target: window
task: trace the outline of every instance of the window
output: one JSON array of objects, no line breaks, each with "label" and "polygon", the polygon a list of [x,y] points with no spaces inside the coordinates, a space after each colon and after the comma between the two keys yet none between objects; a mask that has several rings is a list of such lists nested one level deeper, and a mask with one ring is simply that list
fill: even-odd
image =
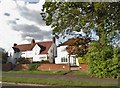
[{"label": "window", "polygon": [[52,53],[53,52],[52,48],[50,52]]},{"label": "window", "polygon": [[46,57],[41,57],[38,59],[46,59]]},{"label": "window", "polygon": [[61,62],[67,62],[67,58],[63,57],[61,58]]}]

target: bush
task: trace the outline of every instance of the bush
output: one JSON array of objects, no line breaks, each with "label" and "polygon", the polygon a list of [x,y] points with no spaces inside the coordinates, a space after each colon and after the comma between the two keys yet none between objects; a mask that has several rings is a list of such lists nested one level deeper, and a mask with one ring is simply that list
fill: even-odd
[{"label": "bush", "polygon": [[2,60],[2,64],[3,64],[7,63],[8,53],[4,52],[0,52],[0,60]]},{"label": "bush", "polygon": [[17,59],[16,63],[19,64],[30,64],[31,62],[30,63],[29,58],[22,57],[18,59]]},{"label": "bush", "polygon": [[80,64],[84,63],[88,63],[87,62],[84,58],[85,57],[78,57],[78,61]]},{"label": "bush", "polygon": [[45,64],[47,63],[50,63],[49,60],[42,60],[42,62],[40,62]]},{"label": "bush", "polygon": [[99,45],[92,45],[89,49],[89,53],[87,53],[86,58],[90,59],[89,60],[89,68],[91,73],[100,78],[106,78],[104,77],[115,78],[119,78],[119,68],[118,64],[120,61],[118,61],[118,58],[120,58],[119,52],[120,52],[118,49],[114,48],[111,46],[110,45],[102,46],[98,44]]},{"label": "bush", "polygon": [[32,63],[28,65],[30,71],[37,70],[38,66],[40,66],[40,63]]}]

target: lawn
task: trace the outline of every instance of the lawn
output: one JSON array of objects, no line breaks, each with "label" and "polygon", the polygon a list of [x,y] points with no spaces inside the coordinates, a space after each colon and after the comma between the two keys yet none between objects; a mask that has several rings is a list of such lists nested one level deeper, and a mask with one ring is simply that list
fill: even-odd
[{"label": "lawn", "polygon": [[[34,70],[36,71],[31,71],[27,70],[29,71],[25,70],[27,71],[5,71],[1,72],[4,74],[5,73],[10,74],[8,73],[13,74],[40,74],[53,75],[64,75],[70,72],[71,71],[42,71]],[[90,76],[92,75],[88,72],[74,71],[70,73],[72,73],[72,75],[77,76]]]},{"label": "lawn", "polygon": [[104,87],[105,85],[105,88],[107,87],[107,88],[111,87],[109,88],[118,88],[117,84],[107,83],[101,83],[93,82],[83,81],[85,82],[81,81],[83,82],[79,81],[70,80],[68,81],[69,80],[55,79],[51,79],[47,78],[49,79],[37,78],[28,78],[16,77],[12,78],[14,77],[2,77],[2,81],[4,82],[8,82],[21,83],[28,83],[37,84],[50,85],[65,86],[103,86]]}]

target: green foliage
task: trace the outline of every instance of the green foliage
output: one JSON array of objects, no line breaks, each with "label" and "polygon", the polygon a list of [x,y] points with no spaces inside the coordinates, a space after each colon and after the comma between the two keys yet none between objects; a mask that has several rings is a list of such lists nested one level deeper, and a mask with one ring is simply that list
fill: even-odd
[{"label": "green foliage", "polygon": [[1,62],[2,60],[2,64],[7,63],[8,54],[4,49],[0,48],[0,61],[1,59],[0,64]]},{"label": "green foliage", "polygon": [[[92,43],[90,48],[89,49],[89,53],[87,53],[86,58],[90,59],[89,60],[89,66],[91,73],[98,77],[101,77],[99,78],[103,77],[106,78],[104,77],[115,78],[119,78],[119,68],[118,63],[119,63],[118,59],[119,57],[119,53],[120,51],[118,49],[111,47],[113,46],[108,45],[104,45],[102,46],[98,43]],[[99,47],[101,48],[98,48]]]},{"label": "green foliage", "polygon": [[87,61],[83,58],[85,57],[78,57],[78,61],[80,64],[83,63],[87,63]]},{"label": "green foliage", "polygon": [[28,64],[29,69],[30,71],[37,70],[38,66],[40,66],[40,63],[30,63],[32,64]]},{"label": "green foliage", "polygon": [[20,57],[21,58],[17,59],[16,63],[19,64],[30,64],[31,63],[29,59],[30,58]]},{"label": "green foliage", "polygon": [[[108,3],[92,2],[94,3],[86,2],[45,2],[45,4],[43,6],[42,12],[41,14],[43,18],[47,25],[51,25],[53,29],[53,34],[57,35],[58,37],[61,34],[65,35],[65,33],[68,33],[68,34],[73,31],[80,31],[82,28],[85,33],[88,34],[91,32],[88,30],[92,29],[96,30],[98,35],[100,36],[102,32],[107,32],[107,34],[114,31],[115,30],[119,30],[120,27],[119,26],[120,22],[119,24],[120,18],[119,20],[120,14],[120,2],[114,3],[106,2]],[[87,26],[86,23],[89,23]],[[67,32],[66,31],[67,28]],[[95,26],[96,25],[98,26]]]}]

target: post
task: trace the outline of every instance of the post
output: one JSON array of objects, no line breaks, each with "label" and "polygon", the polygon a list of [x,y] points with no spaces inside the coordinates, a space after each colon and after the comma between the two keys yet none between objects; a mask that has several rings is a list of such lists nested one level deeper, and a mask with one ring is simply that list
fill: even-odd
[{"label": "post", "polygon": [[70,53],[68,58],[69,60],[69,62],[68,60],[69,71],[71,70],[70,66]]}]

